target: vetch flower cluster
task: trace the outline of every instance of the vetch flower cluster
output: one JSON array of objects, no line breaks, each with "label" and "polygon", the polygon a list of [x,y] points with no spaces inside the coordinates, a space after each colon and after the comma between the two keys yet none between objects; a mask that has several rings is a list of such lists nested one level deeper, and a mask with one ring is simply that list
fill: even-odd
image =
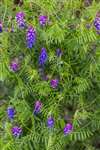
[{"label": "vetch flower cluster", "polygon": [[14,72],[18,71],[20,69],[20,65],[19,64],[18,59],[15,59],[11,61],[10,66],[10,70]]},{"label": "vetch flower cluster", "polygon": [[8,117],[10,120],[14,119],[15,111],[16,110],[12,107],[8,107],[7,112]]},{"label": "vetch flower cluster", "polygon": [[13,135],[16,137],[19,137],[22,133],[22,128],[17,126],[14,126],[11,130]]},{"label": "vetch flower cluster", "polygon": [[72,132],[73,128],[73,125],[71,123],[67,123],[64,128],[64,130],[63,130],[65,135],[66,135]]},{"label": "vetch flower cluster", "polygon": [[54,126],[54,118],[50,116],[47,120],[47,125],[50,129],[51,128]]},{"label": "vetch flower cluster", "polygon": [[50,82],[50,84],[53,89],[57,88],[59,82],[58,79],[52,79]]},{"label": "vetch flower cluster", "polygon": [[39,65],[42,65],[43,66],[46,62],[48,58],[48,56],[45,48],[42,48],[41,51],[39,58]]},{"label": "vetch flower cluster", "polygon": [[1,21],[0,24],[0,34],[3,30],[3,28],[2,30],[3,26]]},{"label": "vetch flower cluster", "polygon": [[94,25],[96,29],[96,30],[100,30],[100,17],[96,17],[94,21]]},{"label": "vetch flower cluster", "polygon": [[42,105],[41,101],[37,100],[39,101],[36,101],[35,105],[34,112],[35,115],[39,113],[40,113],[42,106]]},{"label": "vetch flower cluster", "polygon": [[40,15],[39,18],[39,22],[41,26],[45,26],[47,22],[48,18],[47,16]]},{"label": "vetch flower cluster", "polygon": [[36,30],[31,26],[29,26],[27,31],[26,38],[27,47],[31,49],[35,43],[36,41]]},{"label": "vetch flower cluster", "polygon": [[21,29],[25,28],[25,19],[24,21],[25,14],[23,12],[19,12],[17,13],[15,19],[16,17],[16,21],[20,29],[21,27]]},{"label": "vetch flower cluster", "polygon": [[57,57],[61,57],[62,56],[62,52],[61,49],[57,48],[59,49],[56,49],[56,55]]}]

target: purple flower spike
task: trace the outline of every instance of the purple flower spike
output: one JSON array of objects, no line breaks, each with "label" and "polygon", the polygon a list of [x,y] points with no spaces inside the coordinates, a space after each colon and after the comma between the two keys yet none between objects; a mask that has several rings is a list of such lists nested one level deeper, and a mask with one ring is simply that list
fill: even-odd
[{"label": "purple flower spike", "polygon": [[11,130],[13,135],[16,137],[19,137],[22,133],[22,128],[18,127],[19,126],[14,126]]},{"label": "purple flower spike", "polygon": [[51,128],[54,126],[54,118],[50,116],[47,120],[47,125],[50,129]]},{"label": "purple flower spike", "polygon": [[34,113],[35,115],[39,113],[40,113],[42,107],[42,103],[38,100],[38,102],[37,100],[35,104]]},{"label": "purple flower spike", "polygon": [[15,59],[11,62],[10,67],[11,71],[15,72],[19,70],[20,66],[17,59]]},{"label": "purple flower spike", "polygon": [[96,29],[96,30],[100,30],[100,17],[96,17],[94,21],[94,25]]},{"label": "purple flower spike", "polygon": [[61,57],[62,56],[62,52],[61,49],[57,49],[56,52],[57,57]]},{"label": "purple flower spike", "polygon": [[3,28],[2,30],[3,26],[1,21],[0,24],[0,34],[3,30]]},{"label": "purple flower spike", "polygon": [[59,80],[58,82],[58,79],[52,79],[50,82],[51,87],[55,89],[56,88],[57,88]]},{"label": "purple flower spike", "polygon": [[31,26],[29,26],[28,29],[26,36],[27,47],[30,48],[32,48],[36,41],[36,33],[35,29]]},{"label": "purple flower spike", "polygon": [[16,21],[20,29],[21,27],[21,29],[25,28],[25,19],[24,21],[25,14],[23,12],[19,12],[17,13],[15,19],[16,17]]},{"label": "purple flower spike", "polygon": [[65,135],[66,135],[72,132],[73,128],[72,124],[71,123],[67,123],[65,127],[64,126],[64,130],[63,130]]},{"label": "purple flower spike", "polygon": [[47,16],[41,16],[43,15],[39,16],[39,21],[41,26],[45,26],[47,22],[48,18]]},{"label": "purple flower spike", "polygon": [[14,117],[15,113],[15,109],[11,107],[8,107],[7,112],[8,118],[12,120]]},{"label": "purple flower spike", "polygon": [[45,48],[42,48],[41,51],[39,58],[39,63],[40,65],[44,65],[46,63],[48,56]]}]

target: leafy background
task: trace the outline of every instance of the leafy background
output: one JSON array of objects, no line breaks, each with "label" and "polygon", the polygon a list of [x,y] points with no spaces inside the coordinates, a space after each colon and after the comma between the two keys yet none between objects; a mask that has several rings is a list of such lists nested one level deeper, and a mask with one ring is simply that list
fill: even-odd
[{"label": "leafy background", "polygon": [[[0,150],[67,150],[100,150],[100,84],[100,38],[95,29],[93,23],[96,14],[100,9],[100,2],[95,0],[85,1],[87,0],[62,0],[64,1],[56,0],[25,0],[21,6],[16,1],[6,0],[0,0],[0,18],[3,22],[3,27],[10,29],[13,24],[14,29],[14,33],[3,31],[0,35]],[[37,41],[35,46],[30,51],[26,46],[26,30],[22,30],[18,29],[15,19],[15,16],[18,11],[23,11],[25,14],[25,19],[28,25],[32,25],[36,28],[37,34]],[[50,86],[50,81],[42,81],[39,74],[38,59],[39,54],[42,47],[46,47],[49,58],[48,62],[45,67],[45,71],[49,78],[59,77],[60,79],[58,90],[53,90]],[[6,110],[9,105],[13,105],[16,110],[16,115],[13,124],[19,124],[23,129],[23,135],[17,139],[12,136],[11,131],[12,124],[7,117]],[[21,68],[18,73],[14,73],[9,70],[9,64],[12,58],[16,57],[19,58],[21,62]],[[34,104],[37,99],[41,100],[43,104],[42,114],[37,117],[33,116],[33,109]],[[48,15],[50,22],[44,29],[40,27],[38,20],[40,14]],[[55,119],[55,127],[50,132],[46,125],[46,119],[51,113]],[[63,130],[65,124],[70,121],[73,123],[74,129],[72,133],[64,137]],[[57,48],[62,49],[64,55],[60,58],[56,58],[55,52]],[[92,26],[88,29],[86,27],[87,23]]]}]

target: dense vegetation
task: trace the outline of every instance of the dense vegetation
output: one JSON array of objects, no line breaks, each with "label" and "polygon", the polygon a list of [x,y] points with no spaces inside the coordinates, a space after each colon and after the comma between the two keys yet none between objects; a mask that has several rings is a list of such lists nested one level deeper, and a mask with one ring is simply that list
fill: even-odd
[{"label": "dense vegetation", "polygon": [[100,150],[100,0],[1,0],[0,3],[0,150]]}]

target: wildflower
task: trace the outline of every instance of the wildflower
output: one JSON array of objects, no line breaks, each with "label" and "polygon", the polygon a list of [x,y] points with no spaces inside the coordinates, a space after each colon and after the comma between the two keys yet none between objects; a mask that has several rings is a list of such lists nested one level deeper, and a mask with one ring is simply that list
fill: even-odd
[{"label": "wildflower", "polygon": [[39,58],[39,63],[40,65],[44,65],[46,63],[48,56],[45,48],[42,48],[41,51]]},{"label": "wildflower", "polygon": [[18,127],[19,126],[14,126],[11,130],[13,135],[16,137],[19,137],[22,133],[22,128]]},{"label": "wildflower", "polygon": [[73,127],[71,123],[67,123],[64,128],[64,130],[63,130],[65,135],[71,133],[73,129]]},{"label": "wildflower", "polygon": [[13,119],[15,114],[15,109],[12,107],[8,107],[7,112],[8,117],[9,119]]},{"label": "wildflower", "polygon": [[62,55],[62,53],[61,49],[57,49],[56,52],[57,57],[63,56]]},{"label": "wildflower", "polygon": [[36,33],[35,29],[31,26],[29,26],[28,29],[26,36],[27,47],[30,48],[32,48],[36,41]]},{"label": "wildflower", "polygon": [[3,31],[2,26],[3,28],[2,22],[0,22],[0,33]]},{"label": "wildflower", "polygon": [[96,30],[100,30],[100,17],[96,17],[94,21],[94,25],[96,29]]},{"label": "wildflower", "polygon": [[19,12],[17,13],[15,19],[16,17],[16,21],[19,27],[19,28],[23,29],[25,26],[25,19],[24,21],[25,14],[23,12]]},{"label": "wildflower", "polygon": [[42,103],[38,100],[39,101],[36,101],[34,110],[34,114],[36,114],[40,113],[42,107]]},{"label": "wildflower", "polygon": [[56,88],[58,85],[58,81],[59,83],[58,79],[52,79],[50,82],[50,84],[52,88]]},{"label": "wildflower", "polygon": [[18,60],[19,59],[16,59],[12,60],[12,61],[10,65],[10,67],[11,71],[15,72],[19,70],[20,66]]},{"label": "wildflower", "polygon": [[48,17],[46,16],[41,16],[43,15],[39,16],[39,21],[41,26],[45,26],[47,22]]},{"label": "wildflower", "polygon": [[47,125],[50,129],[51,128],[54,126],[54,118],[50,116],[47,120]]}]

